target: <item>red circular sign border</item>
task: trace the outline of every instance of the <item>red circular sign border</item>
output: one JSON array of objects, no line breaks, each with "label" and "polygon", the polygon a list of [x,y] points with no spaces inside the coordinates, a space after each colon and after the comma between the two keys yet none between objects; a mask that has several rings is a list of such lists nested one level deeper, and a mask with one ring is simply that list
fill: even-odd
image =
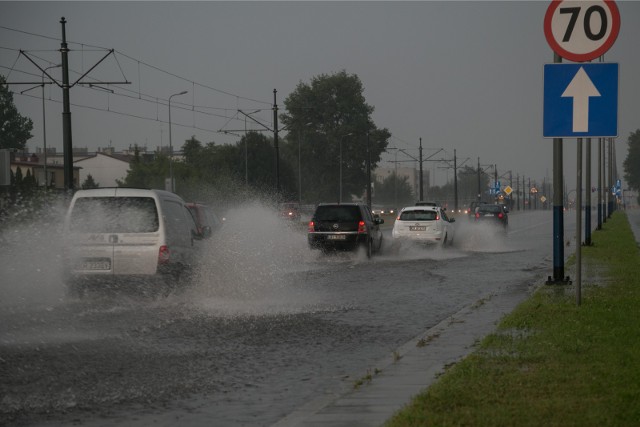
[{"label": "red circular sign border", "polygon": [[545,37],[552,50],[565,59],[575,62],[587,62],[595,59],[601,56],[610,49],[615,42],[618,36],[620,28],[620,13],[614,0],[604,0],[605,5],[610,9],[612,17],[612,30],[606,42],[599,48],[592,52],[584,54],[574,54],[564,49],[556,42],[551,29],[551,22],[554,12],[564,0],[553,0],[546,12],[544,22],[544,31]]}]

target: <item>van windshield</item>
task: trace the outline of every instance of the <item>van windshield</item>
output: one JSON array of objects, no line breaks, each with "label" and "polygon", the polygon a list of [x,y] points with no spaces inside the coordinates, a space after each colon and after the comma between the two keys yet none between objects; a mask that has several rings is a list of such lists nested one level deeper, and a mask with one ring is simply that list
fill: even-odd
[{"label": "van windshield", "polygon": [[152,197],[88,197],[77,199],[72,211],[70,221],[70,228],[72,232],[91,233],[132,233],[155,232],[159,227],[158,214],[155,201]]}]

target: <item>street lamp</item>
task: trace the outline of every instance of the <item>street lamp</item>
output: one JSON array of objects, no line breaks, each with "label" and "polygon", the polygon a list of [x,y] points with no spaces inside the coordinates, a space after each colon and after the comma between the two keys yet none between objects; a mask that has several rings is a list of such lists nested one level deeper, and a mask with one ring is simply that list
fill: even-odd
[{"label": "street lamp", "polygon": [[170,177],[170,184],[171,192],[175,192],[174,183],[173,171],[172,160],[172,152],[173,154],[172,145],[172,132],[171,109],[171,101],[172,97],[177,96],[183,95],[188,93],[188,91],[181,91],[183,92],[173,94],[173,95],[169,96],[168,102],[169,114],[169,155]]},{"label": "street lamp", "polygon": [[47,189],[49,185],[48,177],[47,172],[47,156],[46,133],[45,105],[45,94],[44,75],[46,71],[52,68],[58,68],[62,66],[62,64],[57,64],[48,67],[43,70],[42,75],[42,101],[43,123],[43,141],[44,163],[44,181],[45,189]]},{"label": "street lamp", "polygon": [[345,136],[350,136],[354,133],[351,132],[341,136],[340,138],[339,149],[339,203],[342,203],[342,142]]}]

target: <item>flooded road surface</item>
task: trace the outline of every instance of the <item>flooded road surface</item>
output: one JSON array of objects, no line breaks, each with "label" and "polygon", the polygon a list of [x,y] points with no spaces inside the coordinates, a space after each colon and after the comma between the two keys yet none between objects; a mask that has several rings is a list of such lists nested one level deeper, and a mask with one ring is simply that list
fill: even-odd
[{"label": "flooded road surface", "polygon": [[[314,397],[351,388],[358,379],[376,369],[375,362],[392,355],[398,347],[462,308],[499,293],[531,288],[552,273],[552,212],[512,213],[508,235],[471,226],[464,217],[458,220],[453,248],[406,249],[394,254],[385,252],[369,261],[362,253],[325,255],[307,249],[305,229],[284,224],[274,215],[248,211],[245,216],[237,214],[209,244],[199,276],[190,288],[167,297],[147,296],[123,286],[116,291],[93,292],[83,299],[66,298],[60,275],[56,232],[53,227],[37,235],[40,242],[3,235],[0,321],[0,425],[72,425],[93,426],[128,425],[259,426],[272,424]],[[572,240],[571,218],[565,217],[565,240]]]}]

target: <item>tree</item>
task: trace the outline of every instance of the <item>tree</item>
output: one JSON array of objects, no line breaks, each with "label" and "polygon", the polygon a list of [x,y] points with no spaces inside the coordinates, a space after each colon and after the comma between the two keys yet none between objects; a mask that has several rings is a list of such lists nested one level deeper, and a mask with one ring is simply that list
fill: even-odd
[{"label": "tree", "polygon": [[99,183],[96,183],[92,175],[88,173],[87,177],[83,183],[81,187],[83,189],[92,189],[99,188]]},{"label": "tree", "polygon": [[370,155],[372,171],[380,160],[381,155],[385,150],[391,135],[387,129],[378,129],[371,118],[374,108],[365,102],[363,85],[357,75],[349,74],[344,70],[331,75],[323,74],[313,78],[309,84],[301,82],[285,101],[286,113],[280,117],[284,126],[289,132],[283,145],[283,155],[288,165],[298,165],[298,144],[300,140],[300,152],[302,177],[303,199],[309,202],[337,200],[339,195],[340,181],[340,157],[342,157],[342,187],[343,198],[348,200],[350,195],[362,195],[366,188],[367,180],[367,151]]},{"label": "tree", "polygon": [[0,76],[0,149],[12,149],[24,150],[26,146],[27,141],[32,137],[31,132],[33,128],[33,123],[31,119],[21,116],[15,106],[13,100],[13,93],[9,91],[6,84],[6,80],[4,76]]},{"label": "tree", "polygon": [[640,128],[633,133],[631,133],[628,139],[628,153],[626,158],[623,163],[624,171],[625,172],[624,177],[629,187],[637,191],[640,191]]},{"label": "tree", "polygon": [[376,204],[381,204],[387,206],[393,206],[396,210],[403,206],[412,205],[414,201],[414,195],[407,176],[397,176],[395,171],[381,182],[376,182],[374,188],[374,200]]}]

